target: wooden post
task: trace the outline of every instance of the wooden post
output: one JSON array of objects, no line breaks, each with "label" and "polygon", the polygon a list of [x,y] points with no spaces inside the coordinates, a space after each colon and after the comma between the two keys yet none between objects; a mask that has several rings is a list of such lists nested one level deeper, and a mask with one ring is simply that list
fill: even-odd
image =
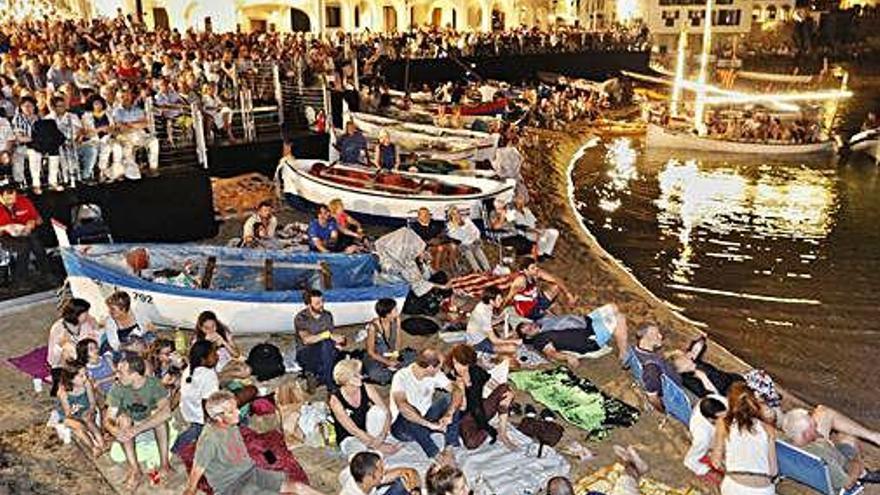
[{"label": "wooden post", "polygon": [[273,269],[274,261],[271,259],[266,259],[264,266],[264,287],[267,292],[273,290],[274,283],[273,276]]},{"label": "wooden post", "polygon": [[206,263],[201,282],[200,287],[202,289],[209,289],[211,285],[215,271],[217,260],[216,256],[209,256]]}]

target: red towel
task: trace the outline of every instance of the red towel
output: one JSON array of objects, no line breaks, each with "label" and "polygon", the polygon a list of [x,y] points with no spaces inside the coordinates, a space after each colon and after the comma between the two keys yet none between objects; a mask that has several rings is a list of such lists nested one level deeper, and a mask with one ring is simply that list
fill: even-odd
[{"label": "red towel", "polygon": [[[246,427],[240,427],[241,433],[248,450],[250,456],[255,463],[257,467],[269,470],[285,472],[291,480],[309,484],[307,475],[296,459],[287,448],[283,435],[280,431],[275,430],[261,434],[257,433]],[[188,473],[191,470],[195,453],[196,443],[192,443],[182,448],[179,455],[186,467]],[[199,489],[208,495],[213,495],[213,491],[204,477],[199,481]],[[275,455],[275,463],[270,465],[266,459],[265,452],[270,451]]]}]

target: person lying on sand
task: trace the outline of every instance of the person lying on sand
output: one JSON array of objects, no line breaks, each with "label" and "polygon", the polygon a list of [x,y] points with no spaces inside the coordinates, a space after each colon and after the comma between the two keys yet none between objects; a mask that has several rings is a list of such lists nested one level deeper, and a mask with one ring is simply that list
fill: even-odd
[{"label": "person lying on sand", "polygon": [[516,331],[523,341],[552,360],[566,363],[572,369],[578,367],[580,356],[597,352],[609,345],[613,339],[617,347],[619,359],[623,361],[628,345],[628,329],[625,317],[613,303],[599,308],[585,316],[574,314],[546,317],[534,322],[522,320],[516,324]]}]

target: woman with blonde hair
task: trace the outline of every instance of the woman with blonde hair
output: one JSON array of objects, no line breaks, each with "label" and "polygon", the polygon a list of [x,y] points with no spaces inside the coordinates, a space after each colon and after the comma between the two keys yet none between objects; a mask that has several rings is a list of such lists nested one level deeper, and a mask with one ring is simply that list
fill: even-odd
[{"label": "woman with blonde hair", "polygon": [[401,448],[399,444],[392,444],[387,441],[391,426],[391,418],[386,404],[380,393],[373,385],[365,384],[362,378],[362,362],[352,359],[346,359],[336,364],[333,370],[333,379],[339,388],[330,396],[329,405],[333,415],[337,441],[341,450],[349,456],[365,450],[375,450],[387,455],[395,453]]},{"label": "woman with blonde hair", "polygon": [[349,246],[361,243],[364,238],[364,234],[362,224],[345,211],[342,200],[337,197],[328,202],[327,207],[336,223],[338,233],[337,246],[342,251]]},{"label": "woman with blonde hair", "polygon": [[396,145],[391,142],[390,135],[387,130],[380,131],[375,153],[375,166],[381,171],[397,171],[400,166],[400,157]]},{"label": "woman with blonde hair", "polygon": [[729,407],[725,417],[719,422],[716,429],[711,458],[713,465],[724,468],[725,474],[721,487],[721,495],[772,495],[776,494],[774,482],[778,469],[775,446],[776,432],[774,427],[762,421],[762,411],[761,404],[746,384],[739,382],[731,386],[728,396]]},{"label": "woman with blonde hair", "polygon": [[447,211],[447,222],[446,227],[448,236],[459,243],[458,249],[464,256],[473,272],[486,272],[491,271],[491,266],[482,248],[481,235],[479,230],[470,218],[462,216],[457,207],[451,206]]}]

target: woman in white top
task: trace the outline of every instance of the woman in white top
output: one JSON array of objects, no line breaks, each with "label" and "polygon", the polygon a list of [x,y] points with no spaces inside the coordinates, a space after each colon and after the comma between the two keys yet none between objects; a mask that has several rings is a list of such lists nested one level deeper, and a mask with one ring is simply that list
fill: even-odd
[{"label": "woman in white top", "polygon": [[448,209],[447,214],[447,235],[452,239],[460,243],[459,248],[460,252],[464,254],[465,258],[474,272],[486,272],[491,271],[491,266],[481,246],[481,235],[479,230],[473,222],[468,218],[463,217],[457,208],[453,206]]},{"label": "woman in white top", "polygon": [[153,332],[155,328],[149,320],[138,315],[131,309],[131,298],[126,292],[118,291],[109,295],[105,301],[109,315],[103,323],[107,346],[114,351],[118,351],[128,344],[133,337],[144,338],[149,332]]},{"label": "woman in white top", "polygon": [[731,388],[728,395],[728,411],[723,420],[718,422],[711,458],[714,466],[723,467],[725,474],[721,487],[721,495],[775,495],[774,479],[778,472],[775,446],[776,436],[775,428],[762,421],[761,406],[751,390],[743,383],[736,383]]},{"label": "woman in white top", "polygon": [[73,298],[65,304],[61,311],[61,317],[50,327],[47,354],[47,363],[51,370],[52,382],[51,396],[55,397],[58,387],[61,371],[70,361],[75,361],[77,356],[76,347],[79,341],[86,339],[92,339],[97,342],[100,338],[97,322],[89,313],[90,305],[87,301],[77,298]]},{"label": "woman in white top", "polygon": [[198,316],[195,329],[196,341],[208,341],[213,343],[217,346],[218,359],[216,366],[216,370],[220,372],[232,361],[240,358],[241,354],[233,340],[231,332],[224,324],[220,322],[215,313],[211,311],[204,311]]},{"label": "woman in white top", "polygon": [[523,194],[516,194],[514,201],[514,207],[507,210],[507,220],[516,226],[516,228],[522,232],[524,236],[537,244],[538,257],[547,257],[552,256],[559,236],[559,231],[552,228],[538,228],[537,223],[537,219],[527,205],[527,197]]}]

